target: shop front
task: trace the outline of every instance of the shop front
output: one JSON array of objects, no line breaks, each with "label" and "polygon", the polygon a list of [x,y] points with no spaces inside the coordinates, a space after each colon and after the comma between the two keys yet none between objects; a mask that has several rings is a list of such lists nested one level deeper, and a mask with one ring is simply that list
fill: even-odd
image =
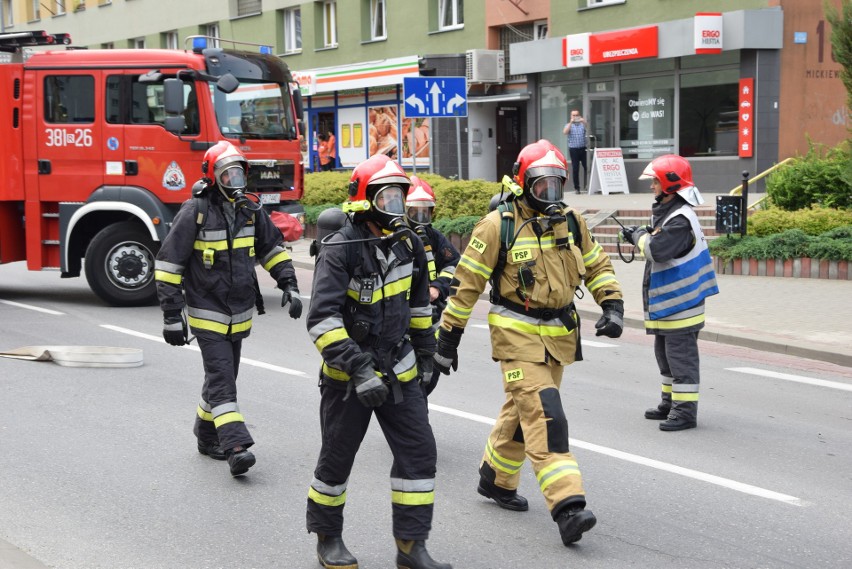
[{"label": "shop front", "polygon": [[572,110],[578,110],[587,119],[588,148],[617,148],[622,151],[632,191],[648,191],[635,180],[650,158],[668,153],[677,153],[689,158],[706,191],[724,192],[740,184],[742,172],[758,173],[778,161],[778,149],[780,50],[783,43],[783,11],[774,9],[708,14],[636,28],[569,35],[569,36],[511,45],[512,73],[525,73],[534,81],[539,134],[567,151],[567,140],[562,130]]},{"label": "shop front", "polygon": [[420,75],[418,56],[404,57],[344,66],[299,71],[294,74],[306,99],[307,160],[308,168],[313,171],[319,170],[321,135],[332,134],[336,157],[333,167],[350,169],[374,154],[384,154],[406,166],[429,169],[432,147],[431,143],[430,120],[406,118],[401,115],[404,77],[416,77]]}]

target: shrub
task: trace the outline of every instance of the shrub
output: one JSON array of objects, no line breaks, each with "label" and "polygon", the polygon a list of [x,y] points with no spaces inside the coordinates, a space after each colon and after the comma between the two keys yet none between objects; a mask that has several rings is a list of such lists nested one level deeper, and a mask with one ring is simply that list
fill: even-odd
[{"label": "shrub", "polygon": [[481,218],[481,216],[464,216],[462,217],[454,218],[450,219],[446,218],[438,220],[434,222],[434,227],[446,235],[454,233],[461,235],[467,235],[471,234],[474,226]]},{"label": "shrub", "polygon": [[489,182],[482,180],[468,180],[454,181],[444,179],[432,186],[436,194],[437,204],[435,214],[435,220],[468,216],[475,216],[482,217],[488,213],[488,205],[492,196],[500,191],[500,184],[495,182]]},{"label": "shrub", "polygon": [[305,175],[305,188],[304,195],[301,201],[302,205],[306,207],[327,204],[333,204],[340,205],[347,199],[348,193],[348,183],[351,173],[343,172],[313,172]]},{"label": "shrub", "polygon": [[748,223],[748,235],[766,236],[797,228],[803,230],[806,234],[816,236],[838,227],[852,224],[852,210],[841,210],[819,207],[811,209],[805,209],[793,212],[782,210],[778,208],[772,208],[758,211],[749,216]]},{"label": "shrub", "polygon": [[339,207],[341,203],[327,203],[329,204],[324,204],[305,206],[305,225],[314,225],[317,223],[317,219],[321,212],[332,207]]},{"label": "shrub", "polygon": [[797,228],[765,237],[747,236],[742,238],[731,236],[718,238],[709,242],[710,253],[723,260],[739,258],[770,259],[788,259],[800,257],[808,257],[831,260],[852,260],[852,226],[843,226],[817,236],[809,235]]},{"label": "shrub", "polygon": [[773,204],[784,210],[792,211],[807,208],[814,204],[829,207],[847,209],[852,208],[852,182],[849,178],[850,164],[850,156],[847,144],[842,144],[825,152],[818,146],[812,144],[806,156],[780,168],[767,179],[767,193]]}]

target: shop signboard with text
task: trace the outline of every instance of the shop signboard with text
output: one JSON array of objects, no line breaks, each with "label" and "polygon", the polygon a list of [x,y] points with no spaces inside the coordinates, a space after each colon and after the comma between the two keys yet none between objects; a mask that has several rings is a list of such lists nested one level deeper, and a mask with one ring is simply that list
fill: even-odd
[{"label": "shop signboard with text", "polygon": [[704,13],[696,13],[694,20],[694,48],[696,54],[716,54],[721,53],[723,46],[723,17],[721,13]]},{"label": "shop signboard with text", "polygon": [[567,35],[563,40],[563,66],[571,68],[586,67],[591,65],[589,54],[589,49],[590,33]]},{"label": "shop signboard with text", "polygon": [[592,34],[589,39],[590,60],[592,64],[610,63],[620,61],[647,58],[654,58],[658,56],[658,26],[648,26],[646,27]]}]

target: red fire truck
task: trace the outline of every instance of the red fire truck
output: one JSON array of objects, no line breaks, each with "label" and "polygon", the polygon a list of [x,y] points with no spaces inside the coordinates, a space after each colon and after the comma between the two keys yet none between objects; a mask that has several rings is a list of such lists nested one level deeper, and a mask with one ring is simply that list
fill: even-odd
[{"label": "red fire truck", "polygon": [[[26,260],[29,270],[59,270],[62,277],[78,277],[83,269],[92,291],[115,307],[147,304],[155,300],[154,258],[180,204],[190,196],[192,184],[202,176],[200,165],[205,151],[219,140],[229,140],[244,152],[250,163],[250,189],[268,209],[293,214],[303,223],[303,179],[299,135],[302,101],[286,65],[273,54],[206,46],[243,43],[200,36],[192,37],[192,50],[92,50],[63,47],[71,42],[66,34],[24,32],[0,34],[0,138],[4,142],[0,163],[0,264]],[[55,44],[60,49],[41,51],[29,47]]]}]

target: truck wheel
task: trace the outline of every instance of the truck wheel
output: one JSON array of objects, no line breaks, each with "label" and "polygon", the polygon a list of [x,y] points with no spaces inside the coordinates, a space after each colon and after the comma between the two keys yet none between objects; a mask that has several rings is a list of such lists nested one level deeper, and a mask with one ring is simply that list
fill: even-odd
[{"label": "truck wheel", "polygon": [[154,277],[154,260],[160,244],[152,240],[149,234],[143,227],[125,223],[116,223],[105,228],[96,234],[88,246],[85,257],[85,272],[89,285],[96,295],[109,304],[115,306],[138,306],[152,304],[156,299],[156,287]]}]

